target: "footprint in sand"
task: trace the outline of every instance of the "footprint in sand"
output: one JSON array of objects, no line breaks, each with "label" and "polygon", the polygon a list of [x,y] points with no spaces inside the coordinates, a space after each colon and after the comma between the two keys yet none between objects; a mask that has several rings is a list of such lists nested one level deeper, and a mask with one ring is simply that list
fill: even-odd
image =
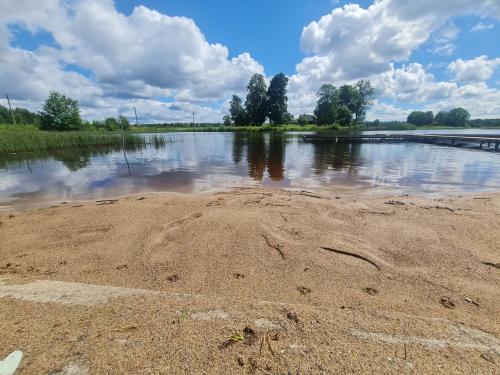
[{"label": "footprint in sand", "polygon": [[152,241],[153,246],[164,242],[165,236],[170,233],[180,228],[189,224],[202,217],[204,215],[200,212],[195,212],[181,218],[170,221],[163,225],[160,232],[153,236]]}]

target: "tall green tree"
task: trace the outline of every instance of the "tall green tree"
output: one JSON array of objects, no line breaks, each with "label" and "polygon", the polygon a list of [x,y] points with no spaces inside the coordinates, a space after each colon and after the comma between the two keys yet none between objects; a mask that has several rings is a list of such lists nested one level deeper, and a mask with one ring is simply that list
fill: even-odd
[{"label": "tall green tree", "polygon": [[59,131],[76,130],[80,129],[82,124],[78,102],[64,95],[57,92],[51,92],[48,98],[42,108],[40,122],[41,128],[45,130],[55,130]]},{"label": "tall green tree", "polygon": [[434,121],[434,115],[433,111],[428,111],[426,112],[425,112],[427,120],[427,124],[430,125],[432,125]]},{"label": "tall green tree", "polygon": [[245,110],[242,105],[242,99],[236,95],[233,95],[233,96],[230,102],[230,113],[233,123],[237,126],[244,126],[248,124],[247,115]]},{"label": "tall green tree", "polygon": [[117,120],[117,125],[119,129],[128,130],[130,127],[130,123],[128,119],[125,116],[121,115],[120,115]]},{"label": "tall green tree", "polygon": [[339,107],[341,108],[337,109],[336,120],[340,126],[349,126],[351,123],[353,118],[353,114],[352,113],[348,108],[344,107]]},{"label": "tall green tree", "polygon": [[266,96],[266,111],[268,116],[271,123],[275,125],[281,125],[285,123],[285,117],[287,113],[287,103],[288,99],[287,95],[287,85],[289,80],[283,73],[279,73],[271,80]]},{"label": "tall green tree", "polygon": [[247,90],[247,96],[245,104],[245,107],[248,118],[249,124],[261,126],[265,122],[266,116],[266,90],[267,92],[266,84],[264,78],[261,74],[256,73],[252,77],[248,85]]},{"label": "tall green tree", "polygon": [[467,125],[470,119],[470,113],[466,110],[463,108],[453,108],[448,114],[447,120],[447,124],[450,126],[463,127]]},{"label": "tall green tree", "polygon": [[375,91],[370,81],[368,80],[361,80],[356,83],[355,88],[358,93],[357,97],[359,102],[356,108],[353,112],[355,116],[356,122],[361,122],[365,120],[366,114],[367,112],[373,104],[375,97]]},{"label": "tall green tree", "polygon": [[340,106],[344,106],[346,108],[352,113],[354,114],[360,111],[361,102],[362,102],[360,94],[356,88],[350,85],[343,85],[338,89],[339,95],[339,102]]},{"label": "tall green tree", "polygon": [[407,122],[414,125],[421,126],[429,124],[428,119],[428,117],[426,113],[421,111],[414,111],[409,114],[407,118]]},{"label": "tall green tree", "polygon": [[226,126],[231,126],[232,124],[232,120],[231,116],[227,115],[224,115],[226,116],[223,116],[223,124]]},{"label": "tall green tree", "polygon": [[8,124],[12,122],[12,121],[9,110],[8,108],[2,105],[0,105],[0,124]]},{"label": "tall green tree", "polygon": [[106,130],[111,131],[117,130],[118,126],[119,126],[118,122],[115,118],[111,117],[109,117],[104,120],[104,126]]},{"label": "tall green tree", "polygon": [[339,97],[339,93],[336,87],[330,84],[323,84],[320,88],[316,95],[317,95],[318,99],[316,108],[314,112],[314,116],[316,117],[316,123],[319,125],[323,125],[332,124],[335,122],[337,114],[337,110],[340,101]]},{"label": "tall green tree", "polygon": [[446,126],[448,123],[448,112],[442,111],[441,111],[435,116],[434,121],[437,125],[444,126]]}]

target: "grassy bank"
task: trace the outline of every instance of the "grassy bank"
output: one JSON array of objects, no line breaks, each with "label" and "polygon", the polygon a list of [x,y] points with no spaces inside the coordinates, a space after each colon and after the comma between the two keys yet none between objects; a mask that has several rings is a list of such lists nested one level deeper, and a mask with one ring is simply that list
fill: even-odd
[{"label": "grassy bank", "polygon": [[[122,143],[122,137],[120,133],[104,133],[82,132],[46,132],[35,129],[24,129],[26,126],[18,127],[23,129],[1,126],[0,129],[0,153],[14,153],[47,151],[79,147],[121,147]],[[127,133],[124,138],[126,147],[141,146],[145,144],[145,139],[137,135]]]}]

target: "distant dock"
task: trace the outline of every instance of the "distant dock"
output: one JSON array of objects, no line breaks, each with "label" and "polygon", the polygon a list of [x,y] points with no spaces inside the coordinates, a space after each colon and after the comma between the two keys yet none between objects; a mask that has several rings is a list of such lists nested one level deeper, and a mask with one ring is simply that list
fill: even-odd
[{"label": "distant dock", "polygon": [[319,135],[303,135],[304,141],[314,143],[407,143],[407,142],[445,145],[459,147],[464,147],[476,148],[484,150],[499,151],[500,143],[500,134],[493,134],[489,135],[481,134],[393,134],[374,134],[352,135]]}]

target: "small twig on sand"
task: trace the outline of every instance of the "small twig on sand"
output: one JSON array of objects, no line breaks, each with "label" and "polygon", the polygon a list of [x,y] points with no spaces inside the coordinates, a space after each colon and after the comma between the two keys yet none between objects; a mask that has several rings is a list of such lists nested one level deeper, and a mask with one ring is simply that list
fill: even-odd
[{"label": "small twig on sand", "polygon": [[427,209],[443,209],[447,210],[451,212],[455,212],[455,210],[449,207],[443,206],[423,206],[420,208]]},{"label": "small twig on sand", "polygon": [[374,262],[367,258],[358,254],[332,248],[325,247],[321,247],[321,249],[322,249],[336,253],[353,257],[363,260],[371,264],[375,267],[380,271],[381,270],[379,266]]},{"label": "small twig on sand", "polygon": [[268,246],[275,249],[280,255],[283,259],[285,259],[285,255],[282,249],[284,245],[278,244],[275,245],[270,242],[268,237],[266,235],[262,234],[262,236],[265,240]]},{"label": "small twig on sand", "polygon": [[324,197],[317,195],[309,193],[310,192],[301,191],[301,192],[297,194],[300,195],[304,196],[319,199],[323,199],[328,200],[331,198]]},{"label": "small twig on sand", "polygon": [[405,205],[405,203],[401,201],[393,200],[389,200],[391,201],[384,202],[384,204],[393,205],[401,205],[401,206]]},{"label": "small twig on sand", "polygon": [[275,354],[272,348],[271,344],[269,340],[269,331],[267,331],[262,338],[260,344],[259,351],[259,355],[262,355],[262,351],[264,344],[266,344],[268,349],[273,356],[275,355]]},{"label": "small twig on sand", "polygon": [[269,339],[269,332],[266,332],[265,336],[268,348],[272,355],[274,356],[274,352],[271,346]]},{"label": "small twig on sand", "polygon": [[280,215],[285,222],[288,222],[288,220],[281,211],[278,211]]},{"label": "small twig on sand", "polygon": [[359,212],[360,213],[368,214],[383,215],[391,215],[395,214],[395,211],[386,212],[382,211],[383,212],[377,211],[373,211],[364,209],[360,209]]},{"label": "small twig on sand", "polygon": [[500,263],[485,262],[481,262],[482,264],[496,268],[500,269]]},{"label": "small twig on sand", "polygon": [[443,209],[447,210],[451,212],[455,212],[455,210],[445,206],[437,206],[434,208],[439,209]]},{"label": "small twig on sand", "polygon": [[489,197],[475,197],[472,199],[479,200],[491,200],[491,198]]}]

